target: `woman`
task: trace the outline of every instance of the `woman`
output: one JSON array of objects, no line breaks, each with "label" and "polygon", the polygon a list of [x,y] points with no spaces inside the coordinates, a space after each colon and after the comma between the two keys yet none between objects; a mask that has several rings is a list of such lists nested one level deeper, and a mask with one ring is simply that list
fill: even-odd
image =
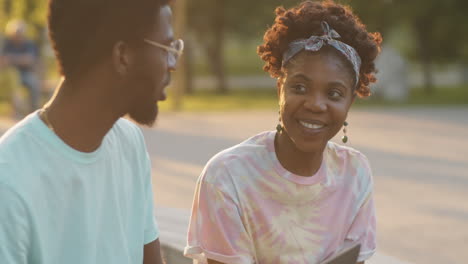
[{"label": "woman", "polygon": [[318,263],[352,244],[361,244],[358,262],[363,263],[375,252],[375,214],[372,193],[372,176],[367,158],[356,150],[328,141],[344,127],[343,143],[346,143],[346,116],[356,96],[365,97],[370,95],[369,83],[375,82],[374,60],[380,51],[381,37],[379,33],[370,33],[349,8],[329,1],[323,2],[306,1],[288,11],[281,7],[276,9],[275,24],[265,33],[263,45],[258,48],[258,53],[265,62],[264,70],[270,73],[273,78],[277,78],[279,102],[279,124],[276,131],[264,132],[218,154],[208,162],[198,181],[192,212],[185,255],[198,260],[202,263]]}]

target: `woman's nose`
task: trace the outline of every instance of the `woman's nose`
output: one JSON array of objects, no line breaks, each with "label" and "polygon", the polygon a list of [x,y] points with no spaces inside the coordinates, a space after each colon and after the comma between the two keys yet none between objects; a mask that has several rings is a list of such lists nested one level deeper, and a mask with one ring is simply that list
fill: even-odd
[{"label": "woman's nose", "polygon": [[327,108],[326,99],[319,95],[311,95],[307,97],[304,103],[304,107],[308,110],[312,111],[313,112],[323,112],[327,110]]}]

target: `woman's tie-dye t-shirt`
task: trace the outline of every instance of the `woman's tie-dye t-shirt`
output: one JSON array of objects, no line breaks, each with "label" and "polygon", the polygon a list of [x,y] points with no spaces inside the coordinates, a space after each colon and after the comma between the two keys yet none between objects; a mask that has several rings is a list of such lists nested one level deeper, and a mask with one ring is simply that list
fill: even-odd
[{"label": "woman's tie-dye t-shirt", "polygon": [[184,255],[205,264],[210,259],[229,264],[239,263],[274,264],[278,263],[299,264],[309,264],[318,263],[353,243],[361,243],[359,261],[363,261],[371,257],[376,247],[376,227],[375,212],[372,195],[373,191],[372,175],[367,158],[362,154],[354,149],[329,142],[324,152],[322,164],[316,174],[310,177],[297,176],[283,168],[276,156],[274,145],[275,131],[262,133],[216,155],[208,162],[197,183],[188,234],[188,242]]}]

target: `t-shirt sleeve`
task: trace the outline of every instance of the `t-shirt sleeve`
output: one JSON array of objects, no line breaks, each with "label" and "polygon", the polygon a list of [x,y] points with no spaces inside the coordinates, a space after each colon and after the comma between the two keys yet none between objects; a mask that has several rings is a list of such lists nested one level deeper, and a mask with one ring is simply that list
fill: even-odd
[{"label": "t-shirt sleeve", "polygon": [[151,167],[150,161],[148,153],[146,153],[146,166],[145,164],[146,175],[144,175],[146,180],[145,183],[146,192],[145,205],[145,221],[144,240],[144,244],[148,244],[154,241],[159,238],[159,229],[155,218],[154,211],[154,199],[152,186]]},{"label": "t-shirt sleeve", "polygon": [[251,237],[248,233],[243,222],[238,204],[234,198],[228,193],[212,183],[205,181],[203,176],[215,176],[220,173],[228,173],[221,168],[205,169],[197,184],[188,233],[188,244],[184,252],[185,256],[199,261],[199,263],[207,263],[207,259],[215,260],[223,263],[234,264],[246,264],[254,263],[254,256]]},{"label": "t-shirt sleeve", "polygon": [[[129,127],[132,133],[127,136],[134,139],[133,143],[136,147],[136,152],[137,162],[142,169],[139,170],[143,172],[142,179],[143,184],[142,191],[145,193],[142,199],[143,207],[142,211],[143,219],[143,241],[145,245],[150,243],[158,239],[160,234],[158,225],[155,217],[154,198],[152,185],[151,162],[149,154],[147,150],[144,137],[141,129],[130,121],[122,118],[119,123]],[[141,189],[137,190],[141,192]]]},{"label": "t-shirt sleeve", "polygon": [[363,188],[362,193],[362,198],[359,203],[359,208],[356,216],[347,235],[347,240],[361,244],[361,248],[358,260],[360,262],[367,260],[375,253],[376,247],[376,218],[373,194],[373,188],[372,175],[367,158],[364,157],[364,171],[368,174],[361,178],[365,181],[362,184]]},{"label": "t-shirt sleeve", "polygon": [[17,194],[12,191],[7,187],[0,184],[0,263],[5,264],[24,264],[28,263],[28,258],[27,260],[29,245],[29,223],[27,210],[24,204]]}]

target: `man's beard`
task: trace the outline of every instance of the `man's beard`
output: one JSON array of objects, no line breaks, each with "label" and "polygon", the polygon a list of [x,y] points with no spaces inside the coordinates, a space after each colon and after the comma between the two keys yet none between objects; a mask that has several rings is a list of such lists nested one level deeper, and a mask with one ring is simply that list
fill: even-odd
[{"label": "man's beard", "polygon": [[146,104],[148,105],[143,104],[137,105],[128,113],[130,117],[131,118],[138,123],[138,124],[143,125],[150,127],[155,123],[158,113],[158,107],[156,103],[152,103],[154,104]]}]

